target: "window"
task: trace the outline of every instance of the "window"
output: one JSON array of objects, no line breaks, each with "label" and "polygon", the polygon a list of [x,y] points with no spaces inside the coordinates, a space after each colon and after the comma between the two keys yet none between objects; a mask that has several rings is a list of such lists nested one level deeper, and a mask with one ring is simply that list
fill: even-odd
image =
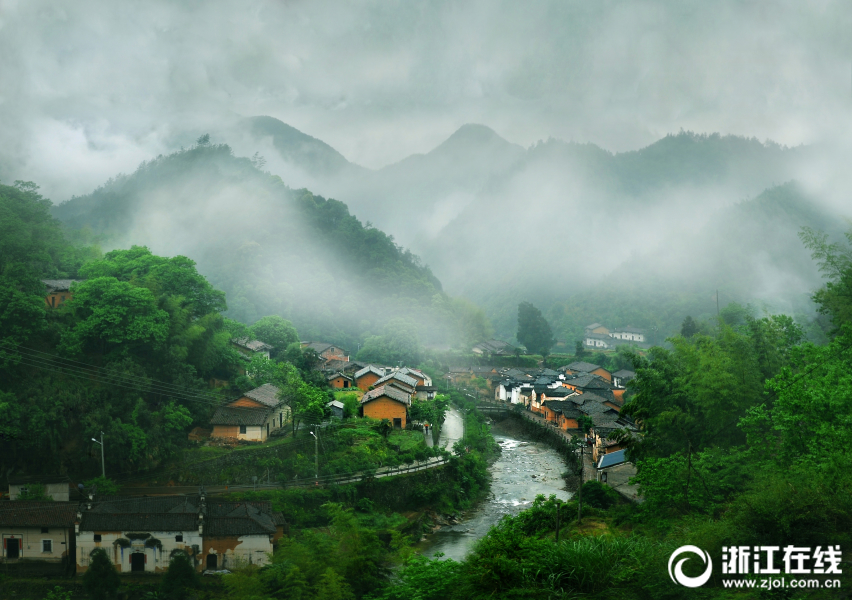
[{"label": "window", "polygon": [[49,532],[48,528],[41,528],[41,533],[43,534],[47,534]]},{"label": "window", "polygon": [[102,537],[101,534],[94,534],[94,541],[96,542],[100,542],[102,541]]},{"label": "window", "polygon": [[183,542],[183,535],[176,535],[175,540],[177,542]]},{"label": "window", "polygon": [[241,434],[245,434],[247,433],[247,429],[246,425],[240,425],[239,433]]},{"label": "window", "polygon": [[28,487],[22,486],[20,489],[19,494],[22,495],[26,495],[28,492]]},{"label": "window", "polygon": [[45,553],[52,553],[52,540],[50,539],[43,539],[42,542],[42,552]]}]

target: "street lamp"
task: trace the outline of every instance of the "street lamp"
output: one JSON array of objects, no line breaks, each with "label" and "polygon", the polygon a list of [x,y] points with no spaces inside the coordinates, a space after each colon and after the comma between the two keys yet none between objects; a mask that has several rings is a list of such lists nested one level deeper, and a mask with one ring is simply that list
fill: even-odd
[{"label": "street lamp", "polygon": [[104,451],[103,434],[101,430],[101,440],[99,441],[92,437],[92,441],[100,445],[101,447],[102,469],[102,475],[105,480],[105,473]]}]

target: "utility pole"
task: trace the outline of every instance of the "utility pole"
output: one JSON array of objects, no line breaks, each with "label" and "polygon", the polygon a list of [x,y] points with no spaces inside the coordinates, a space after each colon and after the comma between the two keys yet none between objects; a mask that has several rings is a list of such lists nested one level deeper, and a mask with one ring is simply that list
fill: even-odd
[{"label": "utility pole", "polygon": [[94,442],[100,444],[101,448],[102,468],[102,476],[104,479],[106,478],[105,473],[104,450],[103,436],[104,434],[101,430],[101,440],[99,441],[93,437],[92,440]]},{"label": "utility pole", "polygon": [[315,439],[315,475],[317,480],[316,482],[318,485],[318,437],[312,430],[310,433]]}]

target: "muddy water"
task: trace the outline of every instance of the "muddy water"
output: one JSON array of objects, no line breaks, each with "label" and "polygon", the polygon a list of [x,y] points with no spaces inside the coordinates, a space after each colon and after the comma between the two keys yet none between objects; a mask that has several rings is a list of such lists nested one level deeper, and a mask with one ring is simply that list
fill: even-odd
[{"label": "muddy water", "polygon": [[[553,495],[566,501],[572,494],[566,490],[561,474],[569,468],[557,451],[544,444],[526,440],[515,434],[494,433],[494,437],[503,450],[501,456],[490,468],[492,482],[490,495],[475,508],[465,514],[458,524],[444,527],[429,536],[417,546],[419,551],[430,557],[435,553],[443,553],[445,558],[463,559],[477,540],[485,535],[491,527],[506,515],[515,515],[530,506],[537,494]],[[452,437],[461,432],[452,427]],[[439,444],[444,445],[443,433]]]}]

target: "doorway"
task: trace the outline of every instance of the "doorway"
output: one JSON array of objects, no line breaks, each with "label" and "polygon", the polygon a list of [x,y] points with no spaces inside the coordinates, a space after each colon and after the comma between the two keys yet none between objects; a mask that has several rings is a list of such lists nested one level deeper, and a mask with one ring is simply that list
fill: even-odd
[{"label": "doorway", "polygon": [[145,568],[145,553],[132,553],[131,556],[131,572],[144,572]]},{"label": "doorway", "polygon": [[400,418],[394,418],[393,421],[393,427],[399,429],[403,428],[402,427],[402,419]]},{"label": "doorway", "polygon": [[217,570],[217,554],[208,554],[206,560],[206,568],[209,570]]},{"label": "doorway", "polygon": [[7,550],[6,555],[8,559],[15,559],[19,558],[20,552],[20,540],[17,538],[6,538],[6,548]]}]

